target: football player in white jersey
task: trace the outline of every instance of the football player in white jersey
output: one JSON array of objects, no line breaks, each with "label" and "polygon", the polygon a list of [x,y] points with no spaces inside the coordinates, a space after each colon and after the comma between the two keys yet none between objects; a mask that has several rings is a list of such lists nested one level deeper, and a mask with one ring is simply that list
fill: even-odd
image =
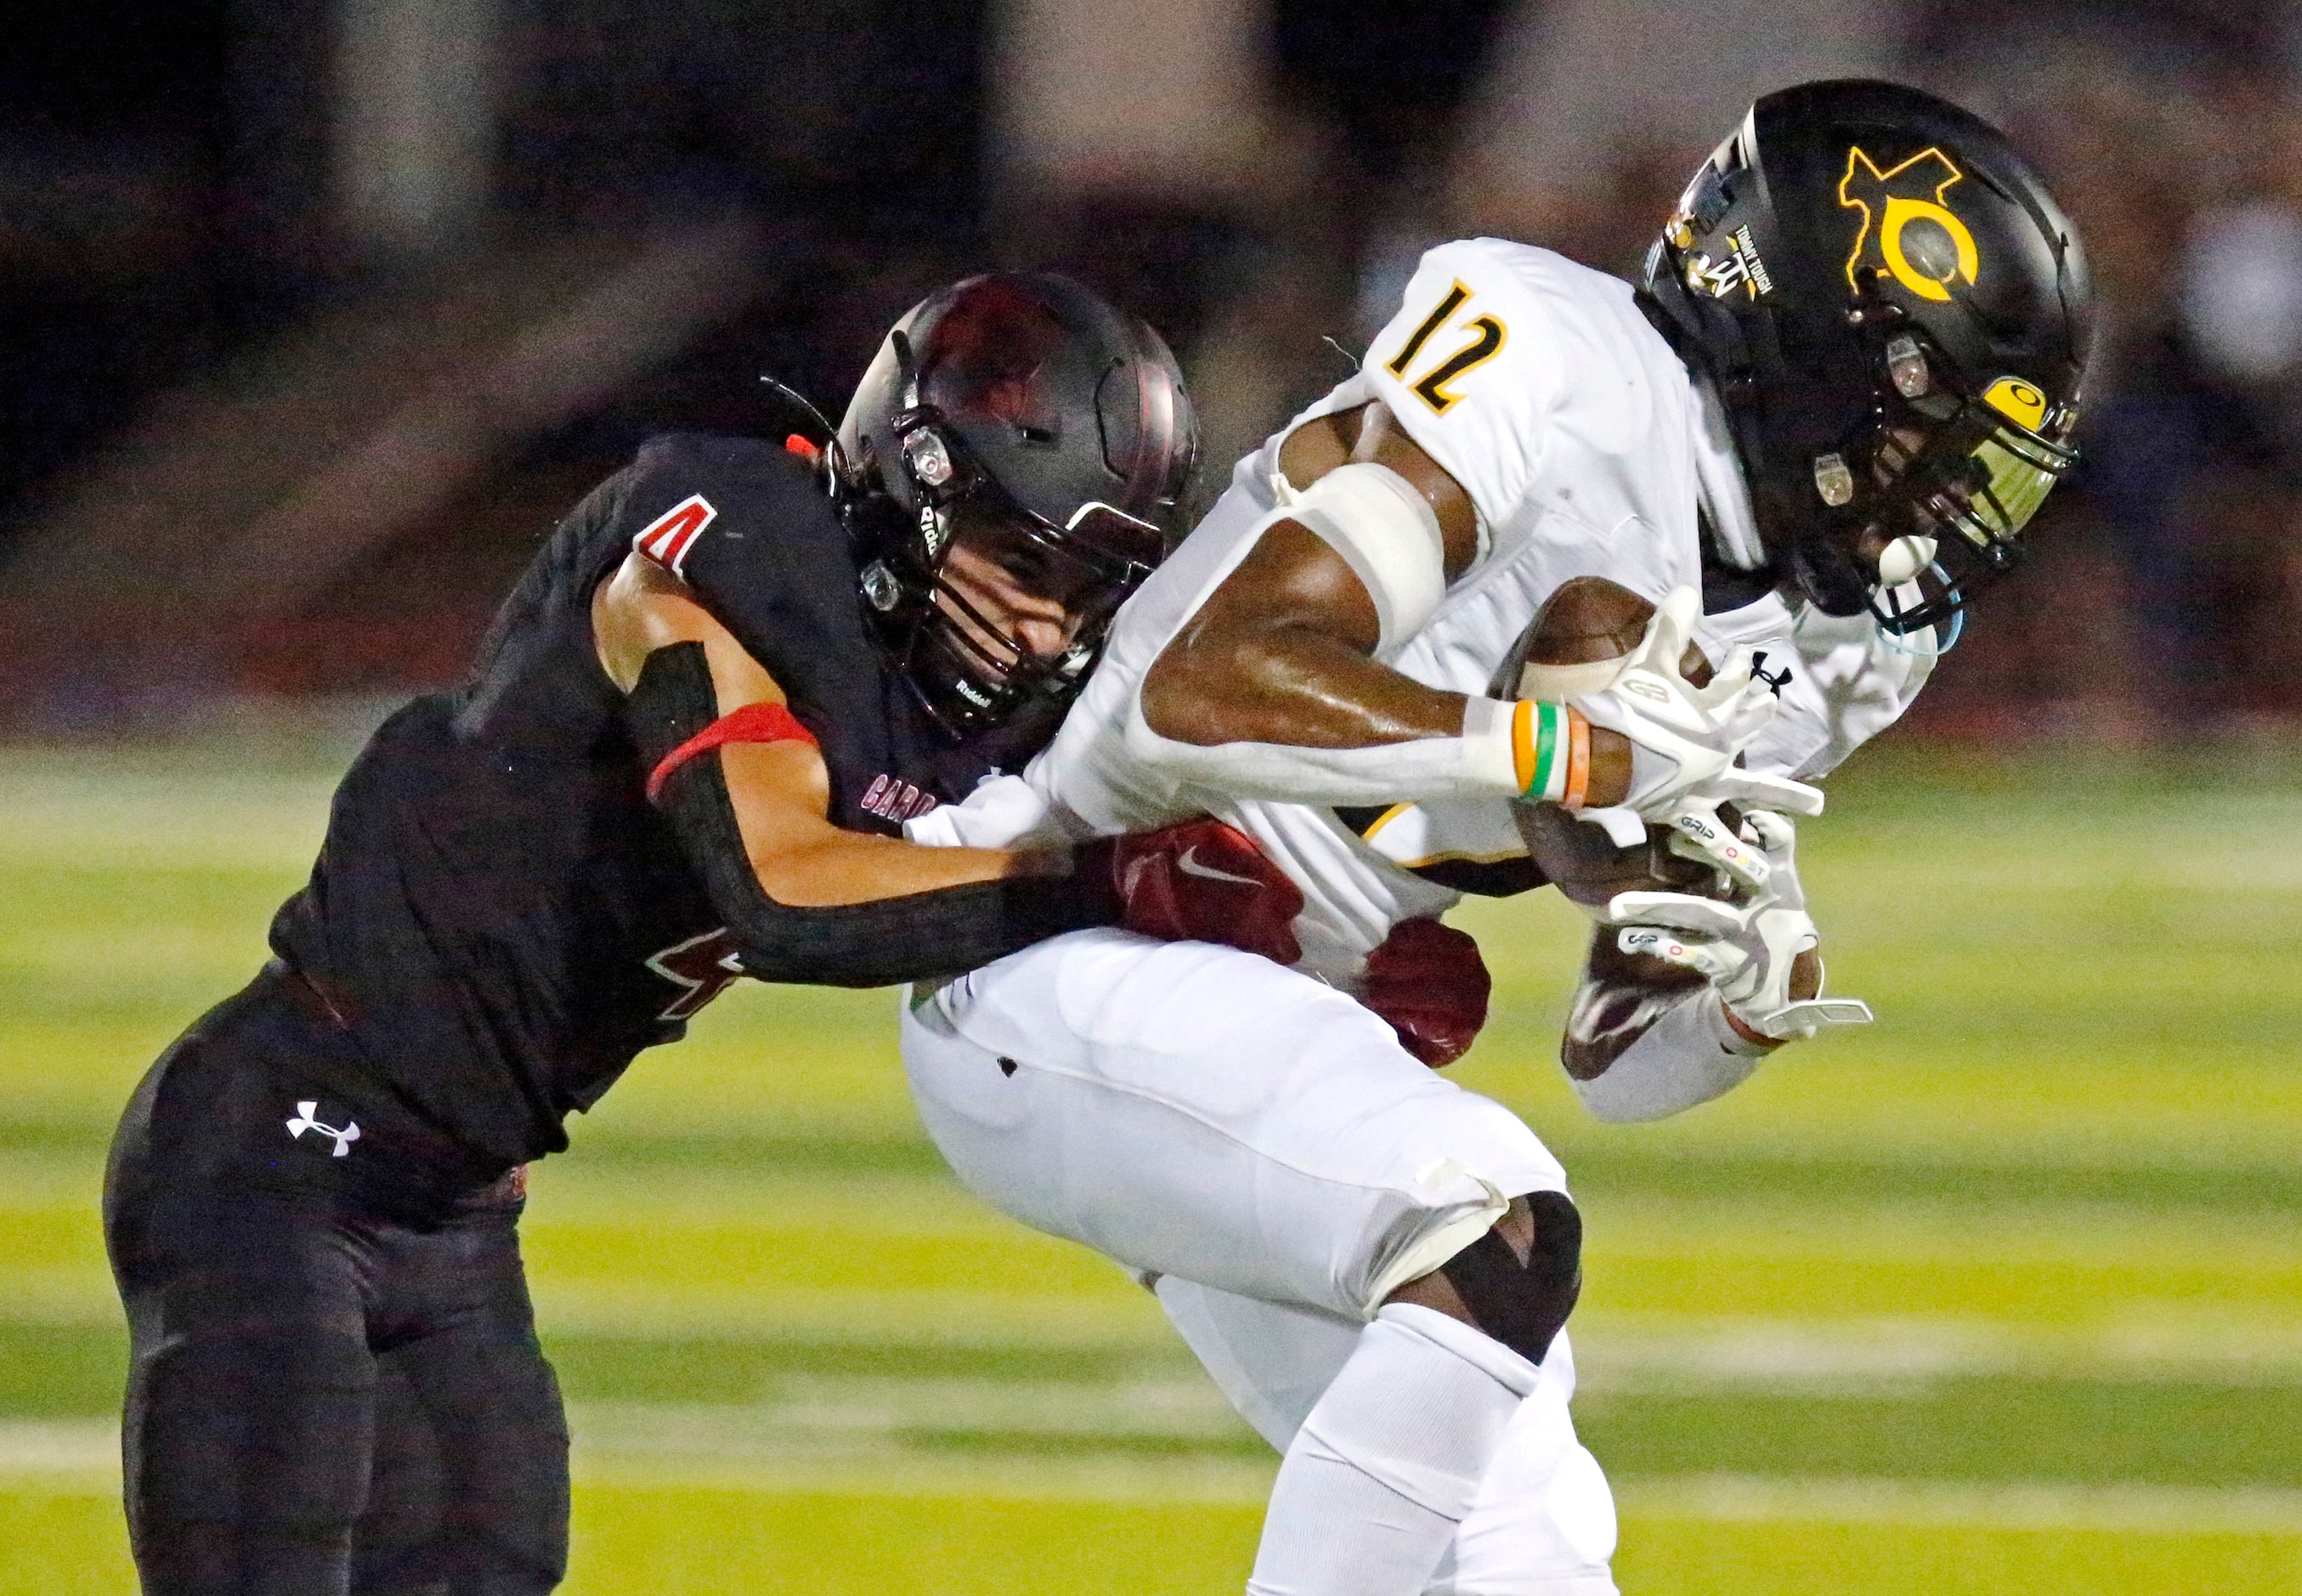
[{"label": "football player in white jersey", "polygon": [[[2074,235],[2034,175],[1993,129],[1936,98],[1885,83],[1811,84],[1763,99],[1699,172],[1635,289],[1536,248],[1479,239],[1430,251],[1361,370],[1239,466],[1222,501],[1115,621],[1105,656],[1055,743],[1021,780],[914,824],[923,841],[1142,830],[1202,811],[1231,823],[1300,890],[1305,904],[1274,956],[1099,930],[1058,938],[909,998],[904,1059],[927,1128],[967,1185],[1029,1224],[1084,1242],[1138,1272],[1241,1413],[1284,1452],[1249,1590],[1293,1596],[1606,1596],[1615,1527],[1608,1486],[1567,1417],[1581,1227],[1559,1164],[1514,1114],[1434,1075],[1370,1004],[1400,937],[1456,901],[1438,862],[1522,858],[1547,824],[1643,845],[1649,823],[1739,885],[1727,906],[1675,893],[1616,900],[1594,951],[1584,1021],[1585,1100],[1622,1118],[1661,1113],[1729,1088],[1768,1047],[1868,1013],[1819,995],[1785,812],[1816,811],[1815,777],[1900,713],[1974,587],[2014,559],[2022,526],[2064,469],[2087,343],[2087,276]],[[1526,643],[1542,605],[1578,578],[1610,583],[1655,609],[1628,659],[1527,668]],[[1248,874],[1243,848],[1179,861],[1184,877]],[[1640,986],[1645,953],[1699,972],[1694,987]]]}]

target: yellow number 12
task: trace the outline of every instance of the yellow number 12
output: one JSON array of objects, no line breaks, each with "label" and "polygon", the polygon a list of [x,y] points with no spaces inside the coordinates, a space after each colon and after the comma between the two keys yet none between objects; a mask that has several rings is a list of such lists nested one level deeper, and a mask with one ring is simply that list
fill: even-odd
[{"label": "yellow number 12", "polygon": [[[1467,341],[1409,385],[1411,391],[1435,414],[1444,414],[1461,396],[1449,386],[1501,351],[1508,332],[1504,324],[1491,315],[1480,315],[1464,325],[1471,336]],[[1386,364],[1386,370],[1402,380],[1427,342],[1459,312],[1472,298],[1472,292],[1458,280],[1428,316],[1414,331],[1398,354]]]}]

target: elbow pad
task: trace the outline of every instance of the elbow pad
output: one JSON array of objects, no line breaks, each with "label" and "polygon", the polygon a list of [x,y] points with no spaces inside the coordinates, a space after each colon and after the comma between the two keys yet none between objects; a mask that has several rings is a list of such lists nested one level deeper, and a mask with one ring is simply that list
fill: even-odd
[{"label": "elbow pad", "polygon": [[[1120,907],[1102,853],[1089,853],[1070,878],[1030,877],[964,885],[859,904],[812,907],[785,905],[767,895],[750,862],[716,752],[681,762],[665,776],[655,800],[736,944],[744,975],[767,981],[868,987],[944,976],[974,969],[1050,936],[1114,921]],[[628,704],[628,718],[649,769],[710,725],[716,703],[702,645],[689,643],[651,654]]]},{"label": "elbow pad", "polygon": [[[1718,994],[1706,983],[1674,1002],[1660,1005],[1641,1004],[1646,1012],[1625,1017],[1620,1029],[1605,1040],[1618,1050],[1589,1079],[1574,1079],[1575,1088],[1587,1109],[1599,1119],[1619,1122],[1662,1119],[1724,1095],[1752,1074],[1768,1052],[1742,1038],[1726,1022]],[[1606,1006],[1592,1001],[1594,989],[1586,987],[1569,1021],[1568,1049],[1585,1023],[1585,1009]],[[1634,1033],[1625,1042],[1620,1031]]]}]

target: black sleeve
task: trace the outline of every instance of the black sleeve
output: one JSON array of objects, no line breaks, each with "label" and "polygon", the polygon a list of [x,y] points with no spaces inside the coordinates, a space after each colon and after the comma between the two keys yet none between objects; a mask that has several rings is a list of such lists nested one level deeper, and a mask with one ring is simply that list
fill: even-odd
[{"label": "black sleeve", "polygon": [[[1082,849],[1072,877],[1021,878],[950,887],[853,905],[794,908],[768,896],[749,863],[716,750],[685,761],[665,782],[657,802],[739,947],[744,973],[764,981],[868,987],[967,971],[1055,934],[1114,922],[1120,908],[1105,849]],[[684,643],[650,654],[627,705],[627,718],[648,769],[711,723],[717,705],[702,644]]]}]

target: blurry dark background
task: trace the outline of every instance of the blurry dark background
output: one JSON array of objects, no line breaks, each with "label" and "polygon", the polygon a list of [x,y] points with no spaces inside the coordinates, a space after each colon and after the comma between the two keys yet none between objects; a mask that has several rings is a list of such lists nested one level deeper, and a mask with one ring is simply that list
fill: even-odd
[{"label": "blurry dark background", "polygon": [[807,424],[756,381],[772,371],[836,413],[885,324],[937,281],[996,263],[1060,265],[1152,317],[1179,347],[1206,413],[1211,489],[1236,455],[1348,368],[1325,339],[1356,349],[1388,315],[1420,248],[1471,231],[1518,237],[1628,273],[1687,172],[1755,93],[1806,76],[1869,72],[1920,81],[2001,121],[2044,168],[2088,241],[2108,315],[2083,438],[2088,461],[2037,525],[2037,557],[1984,611],[1916,713],[1939,731],[2067,735],[2124,745],[2204,733],[2280,732],[2302,707],[2302,20],[2290,4],[1600,0],[189,0],[172,5],[91,0],[13,15],[0,77],[0,727],[38,737],[139,736],[186,726],[214,704],[395,694],[453,680],[501,592],[557,517],[650,432],[679,425],[781,435]]}]

